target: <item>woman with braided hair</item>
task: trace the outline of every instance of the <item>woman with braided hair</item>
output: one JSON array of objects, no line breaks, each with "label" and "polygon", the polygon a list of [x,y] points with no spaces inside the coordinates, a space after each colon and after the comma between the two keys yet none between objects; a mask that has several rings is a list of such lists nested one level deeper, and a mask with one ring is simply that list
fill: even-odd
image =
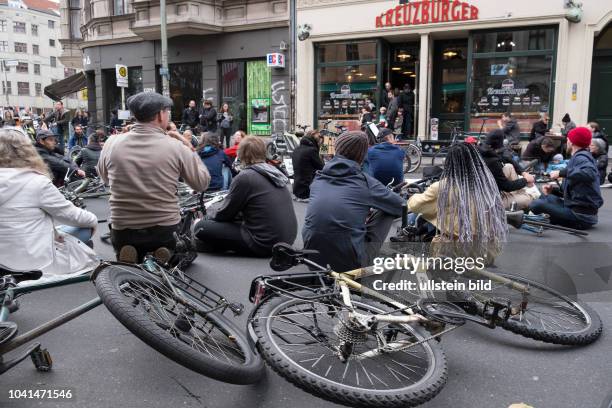
[{"label": "woman with braided hair", "polygon": [[507,235],[507,228],[505,210],[494,178],[474,145],[464,143],[453,146],[448,153],[440,180],[432,185],[423,193],[412,196],[408,202],[409,210],[414,213],[421,213],[422,217],[435,226],[438,232],[434,239],[435,245],[434,250],[438,256],[486,257],[489,264],[499,254]]}]

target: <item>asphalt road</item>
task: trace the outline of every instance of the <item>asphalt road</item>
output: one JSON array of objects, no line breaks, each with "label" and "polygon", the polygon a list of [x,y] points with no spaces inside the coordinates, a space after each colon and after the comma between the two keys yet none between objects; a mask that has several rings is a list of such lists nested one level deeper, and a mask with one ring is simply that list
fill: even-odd
[{"label": "asphalt road", "polygon": [[[604,323],[604,334],[595,344],[582,348],[574,348],[549,345],[520,337],[499,329],[493,331],[476,325],[467,325],[443,338],[442,343],[448,358],[449,378],[446,386],[438,396],[422,407],[507,408],[511,403],[524,402],[538,408],[597,408],[612,388],[612,339],[607,328],[612,327],[612,285],[609,280],[612,269],[612,206],[608,203],[600,212],[600,224],[586,239],[551,231],[540,237],[521,231],[512,231],[510,243],[497,263],[498,271],[510,271],[560,287],[574,289],[599,313]],[[248,386],[227,385],[196,374],[169,360],[144,344],[119,323],[101,306],[40,338],[41,343],[53,354],[54,367],[51,373],[38,373],[28,360],[0,377],[0,407],[148,407],[157,407],[308,408],[336,406],[304,392],[290,384],[269,369],[259,384]],[[251,279],[258,275],[270,273],[267,260],[201,254],[189,271],[230,299],[243,302],[250,308],[246,298]],[[10,318],[18,323],[22,332],[96,296],[95,288],[90,282],[31,294],[21,298],[21,309]],[[73,389],[73,400],[41,401],[9,401],[9,389]],[[109,214],[105,199],[88,200],[88,208],[104,219]],[[112,258],[112,249],[96,238],[95,245],[101,257]],[[306,204],[294,204],[299,221],[303,220]],[[612,200],[612,190],[605,190],[606,201]],[[107,231],[105,225],[101,225],[99,233]],[[239,318],[245,323],[247,313]]]}]

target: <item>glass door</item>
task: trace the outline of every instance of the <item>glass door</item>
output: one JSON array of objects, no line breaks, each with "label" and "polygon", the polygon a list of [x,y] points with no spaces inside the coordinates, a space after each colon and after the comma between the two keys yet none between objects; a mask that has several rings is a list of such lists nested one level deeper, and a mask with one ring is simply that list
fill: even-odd
[{"label": "glass door", "polygon": [[467,74],[468,42],[466,38],[456,40],[445,40],[435,41],[434,48],[433,84],[432,93],[432,118],[437,118],[439,122],[438,127],[438,140],[446,140],[450,138],[452,128],[456,126],[463,130],[465,126],[465,110],[467,90]]}]

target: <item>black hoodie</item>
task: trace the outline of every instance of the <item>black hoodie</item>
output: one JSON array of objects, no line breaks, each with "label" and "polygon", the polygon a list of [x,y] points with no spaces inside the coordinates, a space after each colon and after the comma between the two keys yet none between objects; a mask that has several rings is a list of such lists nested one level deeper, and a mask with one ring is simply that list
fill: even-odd
[{"label": "black hoodie", "polygon": [[272,246],[279,242],[293,243],[297,234],[297,221],[290,192],[286,186],[286,177],[284,184],[280,182],[281,178],[273,166],[263,164],[253,167],[245,167],[232,181],[228,195],[223,202],[223,206],[219,209],[214,218],[215,221],[228,222],[233,222],[240,213],[242,213],[242,234],[254,251],[260,253],[271,253]]},{"label": "black hoodie", "polygon": [[310,185],[317,171],[322,169],[324,165],[319,153],[319,147],[315,139],[306,136],[301,139],[300,144],[293,153],[292,160],[294,175],[293,194],[298,198],[305,199],[310,197]]},{"label": "black hoodie", "polygon": [[102,147],[97,143],[90,143],[82,149],[79,154],[75,159],[75,163],[80,166],[82,170],[86,173],[87,177],[96,177],[97,175],[96,167],[101,153]]}]

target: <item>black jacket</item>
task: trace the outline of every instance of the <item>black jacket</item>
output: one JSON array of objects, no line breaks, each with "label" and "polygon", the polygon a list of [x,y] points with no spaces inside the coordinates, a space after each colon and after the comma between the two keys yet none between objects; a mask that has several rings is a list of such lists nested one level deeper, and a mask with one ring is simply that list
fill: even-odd
[{"label": "black jacket", "polygon": [[96,165],[97,165],[101,152],[102,148],[99,144],[89,144],[83,148],[75,159],[75,163],[80,166],[82,170],[86,173],[87,177],[97,177]]},{"label": "black jacket", "polygon": [[595,160],[599,175],[599,183],[600,185],[605,183],[607,171],[608,163],[608,157],[607,153],[602,153],[596,156],[593,156]]},{"label": "black jacket", "polygon": [[217,113],[215,109],[211,107],[212,108],[206,108],[201,110],[199,115],[199,119],[200,127],[202,132],[215,132],[217,129]]},{"label": "black jacket", "polygon": [[536,159],[546,164],[550,161],[555,154],[555,152],[550,153],[546,153],[542,150],[541,145],[543,140],[545,136],[540,136],[530,142],[529,143],[522,154],[521,160],[532,160]]},{"label": "black jacket", "polygon": [[403,107],[404,111],[404,115],[412,116],[414,108],[415,100],[415,95],[413,91],[408,91],[410,92],[405,92],[401,93],[398,97],[398,103],[399,107]]},{"label": "black jacket", "polygon": [[520,143],[520,139],[521,135],[520,128],[516,120],[511,118],[505,125],[503,129],[502,129],[504,133],[505,137],[511,145]]},{"label": "black jacket", "polygon": [[68,111],[64,110],[61,114],[57,111],[54,110],[45,117],[44,121],[49,127],[53,123],[55,123],[57,127],[57,134],[62,135],[66,138],[69,134],[69,128],[70,116]]},{"label": "black jacket", "polygon": [[57,186],[63,185],[63,181],[69,169],[74,168],[70,161],[60,154],[55,152],[51,152],[41,145],[37,143],[36,148],[38,153],[45,162],[49,168],[52,174],[53,178],[53,183]]},{"label": "black jacket", "polygon": [[522,178],[512,181],[507,179],[503,172],[504,163],[502,157],[494,150],[486,146],[484,146],[479,148],[484,161],[494,177],[497,185],[500,192],[510,192],[519,190],[525,187],[527,184],[526,180]]},{"label": "black jacket", "polygon": [[197,110],[196,109],[186,108],[183,112],[182,116],[182,120],[181,120],[183,124],[188,126],[192,129],[196,129],[196,128],[199,123],[199,114]]},{"label": "black jacket", "polygon": [[247,166],[232,181],[228,195],[223,202],[222,206],[216,214],[213,220],[231,222],[235,220],[239,213],[242,213],[242,234],[255,252],[270,254],[273,245],[280,242],[285,242],[292,245],[297,235],[297,221],[290,192],[286,186],[280,186],[275,178],[261,173]]},{"label": "black jacket", "polygon": [[534,123],[528,140],[531,141],[540,136],[543,136],[548,132],[549,128],[547,124],[540,120]]},{"label": "black jacket", "polygon": [[319,153],[319,145],[313,138],[306,136],[301,139],[300,144],[293,153],[292,157],[292,161],[294,173],[293,194],[298,198],[305,199],[310,197],[310,185],[317,171],[322,169],[324,165]]},{"label": "black jacket", "polygon": [[324,265],[329,264],[337,271],[345,271],[364,266],[368,261],[366,250],[366,220],[372,207],[386,214],[398,217],[402,214],[402,206],[407,203],[398,195],[389,190],[377,180],[363,172],[359,164],[340,155],[336,155],[316,176],[311,186],[311,193],[302,233],[305,248],[318,250],[320,254],[313,257],[314,261]]},{"label": "black jacket", "polygon": [[565,178],[563,185],[563,191],[564,205],[572,210],[580,220],[593,225],[597,223],[597,211],[603,204],[599,183],[599,174],[595,160],[588,150],[582,149],[575,153],[571,158],[566,169],[560,171],[560,176]]}]

